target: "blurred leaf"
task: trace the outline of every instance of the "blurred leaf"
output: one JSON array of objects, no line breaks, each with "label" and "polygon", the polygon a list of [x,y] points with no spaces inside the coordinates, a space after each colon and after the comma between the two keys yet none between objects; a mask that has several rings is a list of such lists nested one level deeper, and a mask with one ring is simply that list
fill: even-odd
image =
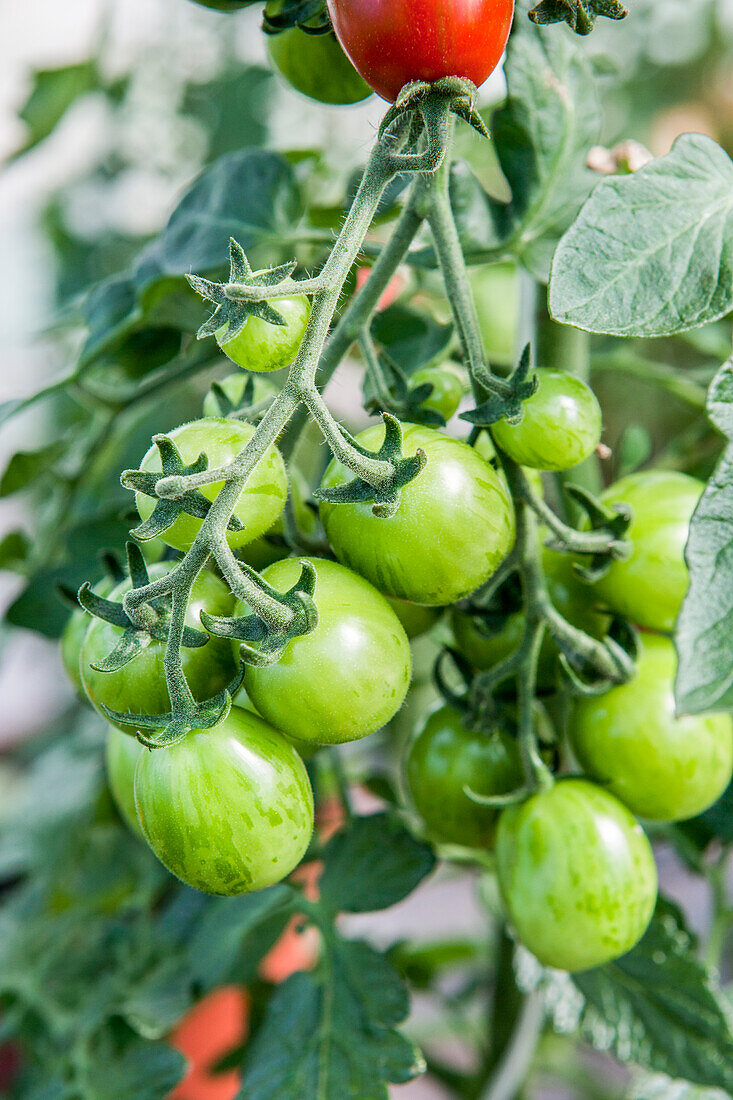
[{"label": "blurred leaf", "polygon": [[180,1053],[161,1043],[151,1043],[133,1038],[122,1044],[117,1043],[108,1032],[103,1032],[96,1040],[89,1053],[81,1088],[83,1100],[162,1100],[183,1077],[186,1067],[186,1060]]},{"label": "blurred leaf", "polygon": [[690,586],[678,621],[675,638],[679,656],[676,687],[677,710],[684,714],[733,707],[733,358],[721,368],[711,386],[708,397],[708,409],[711,420],[731,442],[706,487],[692,519],[685,557],[690,570]]},{"label": "blurred leaf", "polygon": [[[297,905],[297,895],[288,885],[276,885],[258,893],[235,899],[217,899],[210,904],[203,918],[194,930],[188,947],[189,965],[194,976],[207,989],[232,979],[241,973],[242,960],[248,949],[248,940],[260,925],[267,924],[273,931],[276,939]],[[268,948],[257,955],[257,962]]]},{"label": "blurred leaf", "polygon": [[398,302],[375,315],[370,326],[372,335],[401,369],[409,375],[421,367],[435,362],[447,356],[452,340],[453,324],[441,324],[425,312],[420,312]]},{"label": "blurred leaf", "polygon": [[650,337],[677,333],[721,318],[733,308],[733,163],[723,149],[709,137],[688,133],[677,139],[670,154],[654,161],[630,175],[609,177],[601,181],[556,250],[550,289],[550,311],[557,320],[591,332]]},{"label": "blurred leaf", "polygon": [[17,530],[7,533],[0,541],[0,569],[13,570],[20,570],[25,563],[30,549],[30,541],[28,537],[23,531]]},{"label": "blurred leaf", "polygon": [[0,478],[0,497],[6,497],[25,489],[54,466],[57,461],[65,452],[68,444],[62,440],[56,440],[35,451],[28,451],[18,452],[13,455]]},{"label": "blurred leaf", "polygon": [[653,448],[652,440],[648,429],[641,424],[631,423],[625,428],[616,448],[616,461],[615,476],[619,478],[635,471],[647,462],[651,456]]},{"label": "blurred leaf", "polygon": [[241,1090],[237,1100],[344,1100],[348,1096],[364,1100],[388,1100],[387,1083],[406,1083],[425,1069],[421,1057],[411,1043],[393,1028],[406,1017],[409,1005],[405,988],[387,960],[364,942],[349,943],[334,935],[329,941],[329,964],[320,975],[298,972],[277,989],[268,1005],[264,1022],[247,1049]]},{"label": "blurred leaf", "polygon": [[183,113],[195,117],[204,127],[208,142],[208,160],[213,161],[226,154],[243,148],[263,145],[269,136],[268,107],[273,94],[274,80],[270,70],[254,66],[245,66],[219,73],[213,80],[187,85],[181,109]]},{"label": "blurred leaf", "polygon": [[79,98],[100,87],[98,70],[94,61],[87,61],[54,69],[36,71],[30,95],[18,113],[20,119],[29,127],[26,140],[13,156],[18,157],[33,148],[50,134],[67,111]]},{"label": "blurred leaf", "polygon": [[337,833],[327,844],[323,854],[325,869],[320,880],[321,902],[336,911],[365,912],[389,907],[406,897],[435,866],[435,858],[429,846],[413,838],[396,815],[387,813],[381,813],[355,819],[351,826]]}]

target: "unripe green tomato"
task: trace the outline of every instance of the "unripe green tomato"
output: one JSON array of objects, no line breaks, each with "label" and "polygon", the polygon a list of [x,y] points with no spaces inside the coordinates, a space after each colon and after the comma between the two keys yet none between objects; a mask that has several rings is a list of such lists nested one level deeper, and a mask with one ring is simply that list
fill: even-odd
[{"label": "unripe green tomato", "polygon": [[[274,66],[290,85],[305,96],[321,103],[333,105],[348,105],[362,101],[372,94],[370,88],[357,72],[347,57],[333,33],[318,35],[307,34],[297,26],[266,37],[268,52]],[[267,4],[266,13],[271,14],[279,10],[281,5]]]},{"label": "unripe green tomato", "polygon": [[[246,665],[244,686],[259,713],[274,726],[299,741],[329,744],[348,742],[369,735],[384,726],[402,705],[411,679],[411,651],[405,631],[384,597],[365,580],[337,563],[319,559],[310,559],[316,570],[315,602],[318,612],[318,624],[312,632],[289,641],[278,663],[265,666]],[[283,559],[266,568],[261,575],[280,592],[286,592],[297,580],[301,571],[297,559]]]},{"label": "unripe green tomato", "polygon": [[649,470],[632,474],[611,485],[600,497],[606,505],[625,503],[632,509],[633,517],[626,536],[632,543],[632,553],[627,561],[613,561],[608,571],[593,587],[596,595],[613,609],[641,626],[668,633],[673,629],[689,584],[689,577],[684,555],[691,520],[704,486],[696,479],[675,471]]},{"label": "unripe green tomato", "polygon": [[387,601],[394,611],[402,625],[409,639],[417,638],[428,632],[437,621],[442,613],[442,608],[431,607],[392,597],[387,597]]},{"label": "unripe green tomato", "polygon": [[648,634],[642,637],[642,647],[634,676],[628,683],[616,686],[601,696],[574,699],[569,721],[570,744],[586,774],[604,784],[638,816],[659,821],[685,820],[703,812],[716,802],[730,782],[733,771],[733,721],[728,713],[675,717],[674,682],[677,660],[673,643],[665,637]]},{"label": "unripe green tomato", "polygon": [[123,733],[114,726],[108,725],[105,747],[105,765],[109,789],[120,814],[132,832],[146,840],[137,815],[134,797],[134,781],[135,769],[143,748],[137,739]]},{"label": "unripe green tomato", "polygon": [[[61,636],[61,656],[64,669],[69,679],[77,692],[82,698],[86,698],[82,681],[80,669],[80,653],[87,631],[94,618],[79,606],[73,610]],[[104,577],[93,585],[93,592],[102,597],[107,597],[115,586],[115,581],[110,577]]]},{"label": "unripe green tomato", "polygon": [[542,369],[537,372],[539,383],[537,390],[524,404],[524,416],[518,424],[513,425],[504,419],[492,425],[492,434],[497,444],[518,464],[543,470],[558,471],[572,468],[591,455],[600,441],[602,426],[601,408],[591,389],[581,380],[564,371]]},{"label": "unripe green tomato", "polygon": [[[596,638],[602,638],[607,631],[608,617],[595,610],[596,600],[592,589],[582,583],[574,573],[572,556],[555,552],[543,546],[542,561],[552,602],[563,617],[573,625]],[[520,643],[524,632],[525,619],[523,611],[519,610],[509,615],[498,631],[489,632],[472,616],[456,608],[451,612],[451,624],[457,648],[477,670],[488,670],[513,653]],[[555,678],[557,647],[547,633],[541,647],[538,666],[538,683],[543,688],[551,686]]]},{"label": "unripe green tomato", "polygon": [[[269,447],[250,475],[234,509],[234,515],[244,524],[241,530],[228,530],[226,539],[232,548],[244,546],[270,529],[283,510],[287,496],[288,486],[285,466],[279,451],[274,444]],[[202,452],[206,454],[211,469],[230,464],[245,447],[254,433],[255,428],[236,419],[204,418],[180,426],[167,434],[178,450],[186,464],[192,464]],[[160,537],[167,545],[183,551],[189,550],[203,522],[200,518],[181,513],[174,522]],[[154,444],[143,458],[140,468],[143,472],[157,472],[162,470],[159,450]],[[136,505],[142,520],[147,520],[156,506],[156,499],[141,493],[136,493]],[[200,492],[212,502],[223,487],[224,481],[201,486]]]},{"label": "unripe green tomato", "polygon": [[483,343],[489,362],[504,366],[513,366],[518,353],[518,335],[520,296],[518,270],[515,264],[510,262],[482,266],[471,270],[469,274]]},{"label": "unripe green tomato", "polygon": [[[219,384],[235,410],[240,408],[249,379],[248,375],[240,373],[229,375],[220,381]],[[252,404],[256,405],[270,397],[274,397],[278,391],[269,379],[257,376],[253,381],[253,391]],[[226,413],[221,408],[217,394],[211,389],[205,396],[203,404],[203,411],[204,417],[218,419],[226,417]]]},{"label": "unripe green tomato", "polygon": [[459,373],[449,362],[440,366],[423,367],[414,372],[409,379],[409,389],[413,390],[422,385],[429,384],[433,387],[431,393],[420,403],[423,407],[438,412],[446,422],[455,414],[466,390],[464,382]]},{"label": "unripe green tomato", "polygon": [[629,810],[607,791],[583,779],[568,778],[501,813],[497,830],[496,861],[499,883],[511,922],[522,942],[544,965],[573,972],[599,966],[628,952],[641,939],[653,914],[657,895],[657,875],[651,845]]},{"label": "unripe green tomato", "polygon": [[497,809],[474,802],[465,792],[466,786],[480,795],[504,795],[520,787],[524,779],[516,741],[499,729],[488,733],[471,731],[464,724],[461,714],[453,707],[445,706],[430,716],[424,728],[411,746],[406,765],[407,782],[415,807],[435,839],[475,848],[487,848],[493,844]]},{"label": "unripe green tomato", "polygon": [[[100,714],[109,721],[103,706],[120,713],[161,715],[161,725],[165,724],[162,716],[170,712],[170,702],[166,686],[164,667],[165,641],[154,640],[121,669],[113,672],[101,672],[91,666],[100,662],[115,648],[124,633],[123,629],[95,617],[89,626],[81,649],[80,667],[83,686],[90,701]],[[203,701],[223,690],[234,678],[237,669],[228,640],[211,637],[205,645],[198,648],[184,647],[181,652],[182,667],[189,686],[196,700]],[[201,631],[200,610],[216,616],[232,615],[234,598],[222,582],[210,572],[202,571],[194,582],[185,619],[186,625]],[[130,581],[126,580],[111,591],[108,598],[118,603],[130,588]],[[164,576],[172,566],[161,563],[150,567],[149,574],[151,581]],[[119,729],[134,737],[136,727],[119,723]]]},{"label": "unripe green tomato", "polygon": [[[325,532],[338,559],[364,576],[385,594],[429,605],[447,605],[470,594],[489,578],[514,543],[515,525],[513,505],[505,483],[473,448],[431,428],[406,423],[403,427],[403,454],[412,455],[421,447],[428,460],[423,470],[401,489],[400,503],[395,515],[387,519],[373,515],[371,502],[329,504],[323,501],[319,508]],[[321,485],[332,489],[353,480],[353,473],[336,460],[331,461]],[[361,446],[376,452],[385,438],[382,425],[368,428],[356,437]]]},{"label": "unripe green tomato", "polygon": [[296,357],[306,330],[311,310],[310,301],[305,295],[270,300],[272,305],[282,317],[285,323],[281,325],[272,324],[251,314],[242,329],[233,338],[227,338],[228,323],[216,333],[216,339],[222,351],[242,369],[254,372],[269,372],[278,370],[290,364]]},{"label": "unripe green tomato", "polygon": [[192,731],[175,746],[142,753],[137,764],[134,787],[137,813],[148,844],[167,869],[188,885],[208,893],[230,896],[262,889],[286,877],[300,862],[309,844],[313,828],[313,797],[305,767],[297,752],[280,733],[251,712],[232,708],[226,718],[210,729]]}]

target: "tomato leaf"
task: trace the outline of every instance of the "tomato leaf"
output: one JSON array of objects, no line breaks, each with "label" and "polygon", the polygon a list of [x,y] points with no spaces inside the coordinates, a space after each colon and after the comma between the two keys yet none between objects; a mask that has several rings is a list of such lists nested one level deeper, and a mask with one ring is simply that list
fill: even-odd
[{"label": "tomato leaf", "polygon": [[152,1043],[133,1038],[123,1043],[110,1030],[101,1033],[89,1051],[82,1094],[85,1100],[160,1100],[180,1081],[186,1068],[186,1060],[180,1053],[161,1043]]},{"label": "tomato leaf", "polygon": [[723,366],[711,385],[708,397],[708,409],[711,420],[731,441],[706,487],[692,518],[686,556],[690,572],[690,586],[677,624],[676,641],[679,657],[676,687],[677,710],[686,714],[733,707],[733,357]]},{"label": "tomato leaf", "polygon": [[[733,1090],[733,1037],[731,1009],[713,976],[697,958],[695,943],[677,907],[661,898],[651,925],[639,945],[622,958],[599,968],[568,977],[552,972],[545,994],[557,1031],[579,1030],[582,1036],[597,1049],[612,1052],[621,1062],[632,1063],[705,1086]],[[561,994],[562,983],[566,984],[567,997]]]},{"label": "tomato leaf", "polygon": [[550,290],[550,311],[556,320],[592,332],[622,336],[655,337],[681,332],[724,317],[733,307],[733,161],[715,141],[700,134],[685,134],[676,141],[671,152],[629,175],[609,177],[600,182],[557,248],[553,263]]},{"label": "tomato leaf", "polygon": [[99,75],[96,65],[92,60],[53,69],[35,71],[32,88],[27,100],[19,112],[19,117],[28,127],[26,140],[13,156],[17,157],[30,150],[50,135],[67,111],[79,98],[99,88]]},{"label": "tomato leaf", "polygon": [[276,991],[269,1003],[263,1023],[247,1051],[239,1100],[304,1100],[311,1097],[321,1100],[342,1100],[346,1097],[357,1097],[361,1100],[388,1100],[387,1083],[405,1083],[424,1071],[424,1062],[415,1047],[394,1028],[407,1016],[409,1004],[405,988],[389,961],[364,942],[346,942],[335,934],[327,942],[329,965],[318,975],[303,972],[294,974]]},{"label": "tomato leaf", "polygon": [[428,314],[414,310],[400,303],[396,303],[375,315],[371,325],[371,334],[398,366],[409,375],[423,366],[432,364],[446,357],[453,337],[453,325],[440,323]]},{"label": "tomato leaf", "polygon": [[325,867],[320,883],[322,904],[334,910],[353,912],[365,912],[387,908],[405,898],[434,867],[435,858],[429,846],[415,839],[407,830],[395,814],[379,813],[368,817],[357,818],[350,827],[336,834],[328,843],[323,855]]},{"label": "tomato leaf", "polygon": [[66,441],[58,440],[36,450],[16,452],[9,461],[0,479],[0,497],[6,497],[29,487],[39,478],[48,472],[65,452],[67,448]]}]

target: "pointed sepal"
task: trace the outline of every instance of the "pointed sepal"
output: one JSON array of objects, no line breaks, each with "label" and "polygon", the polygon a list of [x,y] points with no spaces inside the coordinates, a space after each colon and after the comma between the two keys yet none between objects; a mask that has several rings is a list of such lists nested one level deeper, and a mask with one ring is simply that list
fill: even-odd
[{"label": "pointed sepal", "polygon": [[460,418],[478,427],[487,427],[504,418],[512,424],[519,424],[524,414],[524,402],[535,393],[539,382],[534,372],[530,344],[524,348],[517,366],[508,379],[497,379],[484,370],[477,371],[477,380],[486,394],[486,399],[475,408],[460,414]]}]

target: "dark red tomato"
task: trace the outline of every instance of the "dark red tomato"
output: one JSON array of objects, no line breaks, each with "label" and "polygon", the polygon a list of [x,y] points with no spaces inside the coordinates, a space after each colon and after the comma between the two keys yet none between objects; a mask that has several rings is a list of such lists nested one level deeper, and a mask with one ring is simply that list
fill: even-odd
[{"label": "dark red tomato", "polygon": [[338,39],[355,68],[372,88],[387,101],[394,101],[405,84],[414,80],[433,82],[443,77],[454,76],[468,78],[479,87],[494,70],[502,56],[510,32],[514,5],[513,0],[327,0],[330,17]]}]

